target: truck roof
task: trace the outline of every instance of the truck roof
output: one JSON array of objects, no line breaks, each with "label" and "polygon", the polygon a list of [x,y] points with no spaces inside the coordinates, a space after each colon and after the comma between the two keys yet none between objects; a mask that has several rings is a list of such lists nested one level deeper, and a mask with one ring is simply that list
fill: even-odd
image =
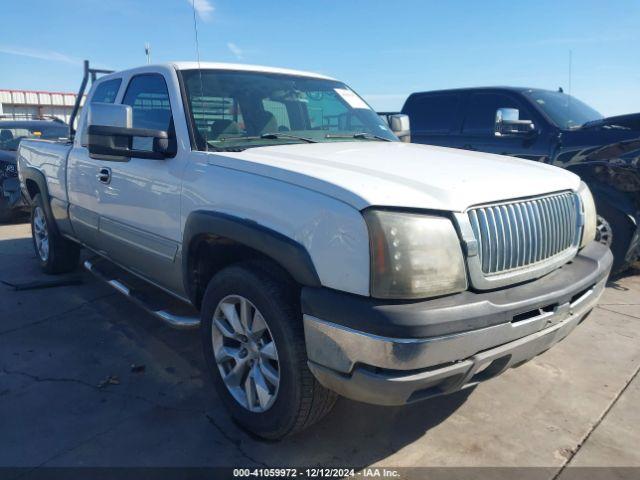
[{"label": "truck roof", "polygon": [[454,93],[476,91],[480,91],[487,90],[485,91],[496,90],[503,90],[515,92],[521,92],[534,90],[541,91],[546,91],[555,92],[555,90],[552,90],[540,88],[527,87],[505,86],[483,86],[481,87],[469,87],[449,89],[433,90],[421,91],[412,93],[411,95],[429,94],[438,93]]},{"label": "truck roof", "polygon": [[233,70],[261,72],[294,75],[334,80],[334,78],[316,73],[312,72],[275,67],[245,64],[210,62],[199,62],[201,63],[190,61],[192,62],[173,62],[174,67],[179,70],[196,69],[200,68],[205,69]]},{"label": "truck roof", "polygon": [[0,129],[6,128],[23,129],[27,129],[36,128],[44,126],[51,127],[51,126],[63,128],[67,128],[69,126],[61,120],[43,119],[28,119],[30,120],[20,119],[0,118]]},{"label": "truck roof", "polygon": [[169,68],[173,68],[179,70],[205,69],[255,72],[259,72],[281,74],[301,76],[329,80],[335,80],[334,78],[316,73],[304,71],[274,67],[254,65],[229,63],[211,62],[179,61],[152,65],[146,65],[139,67],[111,73],[100,78],[108,78],[112,76],[118,76],[122,74],[143,69],[148,70],[154,67]]}]

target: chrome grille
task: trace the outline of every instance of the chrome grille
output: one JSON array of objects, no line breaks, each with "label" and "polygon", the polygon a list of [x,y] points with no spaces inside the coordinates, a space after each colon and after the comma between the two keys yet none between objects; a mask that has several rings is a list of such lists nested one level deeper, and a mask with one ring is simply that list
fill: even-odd
[{"label": "chrome grille", "polygon": [[570,192],[524,200],[474,208],[467,213],[478,245],[478,253],[483,274],[490,275],[527,267],[544,261],[574,246],[577,242],[578,204],[576,195]]}]

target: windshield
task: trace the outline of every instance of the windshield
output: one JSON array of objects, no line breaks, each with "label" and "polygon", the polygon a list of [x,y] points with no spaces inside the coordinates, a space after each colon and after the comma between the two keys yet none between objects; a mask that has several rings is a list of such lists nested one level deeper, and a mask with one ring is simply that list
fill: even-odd
[{"label": "windshield", "polygon": [[184,70],[182,74],[190,108],[196,141],[200,150],[210,149],[223,150],[289,143],[352,141],[393,141],[397,140],[384,122],[364,101],[345,85],[337,81],[269,73],[205,70]]},{"label": "windshield", "polygon": [[588,122],[604,118],[601,114],[581,101],[565,93],[541,90],[530,90],[523,93],[530,97],[559,128],[568,130],[578,128]]},{"label": "windshield", "polygon": [[66,125],[53,123],[50,125],[43,123],[37,124],[26,122],[20,122],[2,121],[0,124],[0,150],[16,151],[20,141],[25,138],[31,138],[55,140],[68,137],[69,135],[68,127]]}]

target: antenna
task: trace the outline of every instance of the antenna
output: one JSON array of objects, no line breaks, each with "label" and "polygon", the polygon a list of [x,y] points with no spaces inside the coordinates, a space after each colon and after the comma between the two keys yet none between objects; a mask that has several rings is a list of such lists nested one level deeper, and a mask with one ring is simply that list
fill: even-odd
[{"label": "antenna", "polygon": [[[205,151],[208,151],[208,137],[207,139],[208,127],[206,120],[204,102],[204,93],[203,86],[202,73],[200,61],[200,55],[198,34],[197,23],[197,17],[195,5],[195,0],[192,0],[193,19],[195,42],[197,63],[198,63],[199,80],[200,84],[201,113],[205,126],[204,133],[205,147]],[[194,116],[194,124],[195,122],[195,114]]]},{"label": "antenna", "polygon": [[569,50],[569,73],[568,88],[568,92],[570,96],[572,92],[571,87],[572,89],[572,50]]},{"label": "antenna", "polygon": [[145,52],[147,63],[148,64],[152,63],[151,62],[151,47],[150,43],[146,42],[145,45]]},{"label": "antenna", "polygon": [[571,103],[572,83],[572,51],[570,48],[569,53],[569,70],[568,87],[567,108],[567,114],[568,118],[570,118],[571,110],[570,112],[571,107]]}]

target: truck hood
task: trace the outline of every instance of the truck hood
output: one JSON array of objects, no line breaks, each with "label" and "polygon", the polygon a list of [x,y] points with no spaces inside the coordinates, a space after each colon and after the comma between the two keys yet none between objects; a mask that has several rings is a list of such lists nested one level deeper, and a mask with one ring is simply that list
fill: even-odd
[{"label": "truck hood", "polygon": [[580,181],[576,175],[556,167],[536,162],[503,156],[438,147],[395,142],[359,141],[257,147],[238,152],[210,153],[209,163],[223,167],[236,169],[284,181],[339,199],[360,210],[370,206],[385,206],[453,211],[462,211],[473,205],[578,188]]},{"label": "truck hood", "polygon": [[594,128],[608,128],[615,127],[627,129],[640,132],[640,113],[634,113],[630,114],[620,115],[605,118],[586,123],[581,128],[585,129]]},{"label": "truck hood", "polygon": [[591,122],[578,129],[563,132],[557,155],[558,164],[567,167],[571,165],[584,163],[605,164],[609,166],[635,170],[640,174],[640,114],[631,114],[623,116],[613,117],[595,122]]}]

